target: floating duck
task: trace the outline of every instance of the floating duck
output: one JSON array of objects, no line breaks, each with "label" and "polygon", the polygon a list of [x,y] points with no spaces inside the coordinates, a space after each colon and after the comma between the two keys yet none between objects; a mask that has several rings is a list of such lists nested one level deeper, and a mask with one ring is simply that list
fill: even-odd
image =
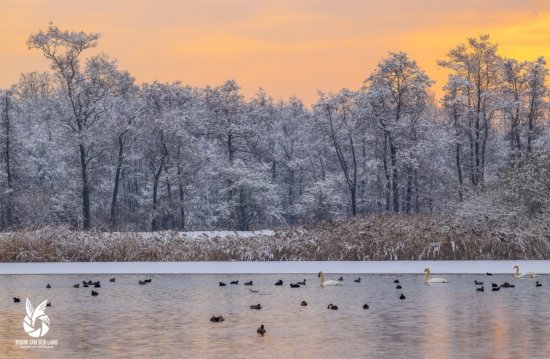
[{"label": "floating duck", "polygon": [[264,336],[266,332],[264,325],[263,324],[257,329],[257,333],[261,335],[262,336]]},{"label": "floating duck", "polygon": [[261,310],[262,309],[261,304],[256,304],[258,305],[251,305],[250,308],[251,309],[257,310]]},{"label": "floating duck", "polygon": [[219,315],[221,316],[212,316],[210,319],[211,322],[223,322],[224,320],[223,316]]},{"label": "floating duck", "polygon": [[99,294],[99,293],[93,290],[91,292],[92,297],[93,296],[98,296]]},{"label": "floating duck", "polygon": [[363,309],[369,309],[369,305],[368,304],[364,304],[363,307]]},{"label": "floating duck", "polygon": [[253,286],[253,281],[248,281],[250,282],[245,282],[244,285],[247,286]]},{"label": "floating duck", "polygon": [[301,304],[301,306],[305,307],[306,306],[309,304],[305,301],[302,301]]},{"label": "floating duck", "polygon": [[282,286],[283,285],[283,281],[279,279],[275,284],[277,286]]}]

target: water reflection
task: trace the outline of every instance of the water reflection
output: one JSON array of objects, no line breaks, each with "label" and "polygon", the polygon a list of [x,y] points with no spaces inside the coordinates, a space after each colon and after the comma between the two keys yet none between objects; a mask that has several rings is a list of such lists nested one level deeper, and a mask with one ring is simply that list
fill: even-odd
[{"label": "water reflection", "polygon": [[[316,275],[153,275],[151,284],[140,286],[137,281],[146,276],[118,275],[116,283],[108,283],[109,275],[89,276],[59,275],[37,276],[1,276],[0,284],[0,358],[14,358],[171,357],[246,358],[254,356],[288,358],[292,357],[459,358],[550,358],[550,308],[548,275],[537,278],[546,285],[538,289],[532,280],[515,281],[516,287],[495,292],[488,290],[490,283],[486,280],[484,293],[476,292],[472,281],[486,278],[472,275],[447,275],[450,284],[423,284],[423,275],[362,275],[362,283],[353,283],[358,274],[345,275],[344,286],[320,288]],[[58,339],[59,345],[53,349],[18,349],[14,340],[28,338],[22,327],[27,296],[35,304],[47,298],[54,305],[46,310],[51,320],[51,328],[45,339]],[[99,297],[92,297],[90,288],[73,289],[71,285],[84,279],[102,280]],[[290,289],[288,284],[305,278],[309,285],[298,289]],[[237,286],[218,287],[218,281],[237,280],[241,283]],[[210,323],[209,316],[222,314],[226,320],[222,323]],[[263,323],[268,332],[264,338],[256,335],[256,328]],[[502,283],[511,277],[494,275],[491,280]],[[256,293],[241,284],[252,279]],[[392,281],[399,277],[403,289],[398,291]],[[339,311],[327,310],[328,303],[338,304]],[[285,286],[277,287],[273,285],[277,279],[283,279]],[[250,310],[249,305],[262,304],[262,310]],[[20,296],[23,303],[13,303],[12,296]],[[52,283],[53,289],[45,289],[46,282]],[[309,302],[307,307],[299,306],[302,300]],[[398,298],[402,291],[406,296],[405,301]],[[361,309],[366,302],[371,309]]]}]

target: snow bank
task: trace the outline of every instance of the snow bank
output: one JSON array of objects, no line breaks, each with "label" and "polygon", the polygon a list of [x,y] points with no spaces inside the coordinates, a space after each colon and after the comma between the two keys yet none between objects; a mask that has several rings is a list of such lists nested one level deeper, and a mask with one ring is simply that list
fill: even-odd
[{"label": "snow bank", "polygon": [[483,273],[490,272],[494,274],[502,273],[513,274],[513,265],[519,265],[522,271],[534,271],[540,274],[550,274],[550,260],[544,260],[512,261],[508,260],[498,261],[461,261],[456,261],[313,261],[256,262],[93,262],[83,262],[61,263],[57,262],[39,263],[0,263],[0,274],[85,274],[166,273],[200,274],[219,273],[316,273],[322,270],[327,273],[422,273],[425,267],[430,267],[432,273]]}]

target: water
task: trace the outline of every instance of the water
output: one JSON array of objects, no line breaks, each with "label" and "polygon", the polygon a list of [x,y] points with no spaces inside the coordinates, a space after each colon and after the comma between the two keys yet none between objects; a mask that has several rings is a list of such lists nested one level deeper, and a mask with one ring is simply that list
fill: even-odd
[{"label": "water", "polygon": [[[109,275],[0,275],[0,358],[137,358],[163,357],[248,358],[253,357],[300,358],[550,358],[550,275],[537,277],[544,287],[535,287],[535,279],[514,280],[511,274],[499,275],[447,274],[448,284],[426,285],[421,274],[390,275],[380,274],[344,274],[344,286],[319,288],[317,275],[307,274],[186,275],[182,274],[132,275],[118,275],[115,283],[108,283]],[[47,298],[53,305],[45,310],[51,321],[50,331],[43,339],[58,339],[58,345],[51,349],[21,349],[14,343],[18,339],[32,339],[24,332],[22,324],[27,296],[36,305]],[[99,296],[91,297],[91,288],[73,289],[72,285],[85,279],[100,280]],[[517,287],[491,292],[491,281],[500,284],[505,281],[513,282]],[[307,287],[292,290],[288,284],[306,278]],[[485,281],[485,293],[475,292],[474,279]],[[265,325],[268,333],[262,338],[255,332],[260,323]],[[211,315],[224,315],[224,323],[210,323]],[[153,278],[151,285],[138,285],[138,279]],[[264,307],[260,311],[249,309],[250,305],[259,303]],[[333,311],[326,309],[329,303],[337,305],[340,310]],[[397,290],[393,281],[398,278],[404,289]],[[280,288],[272,285],[280,278],[286,284]],[[254,287],[242,286],[248,280],[254,280]],[[13,303],[12,296],[21,297],[21,303]],[[239,286],[229,285],[230,280],[239,280]],[[219,280],[227,283],[227,287],[218,287]],[[307,307],[300,307],[301,300],[309,302]],[[362,283],[352,282],[358,276],[362,277]],[[339,275],[331,274],[326,277],[335,280]],[[398,299],[401,292],[406,296],[405,300]],[[361,309],[366,302],[371,309]],[[44,288],[50,282],[52,289]]]}]

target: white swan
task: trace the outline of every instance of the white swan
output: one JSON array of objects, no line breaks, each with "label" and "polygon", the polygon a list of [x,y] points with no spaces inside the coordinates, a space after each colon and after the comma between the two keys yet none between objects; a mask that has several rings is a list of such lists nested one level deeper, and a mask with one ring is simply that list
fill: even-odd
[{"label": "white swan", "polygon": [[519,266],[515,265],[517,266],[512,267],[515,269],[515,273],[514,277],[515,279],[526,278],[533,278],[538,277],[538,274],[536,272],[530,271],[526,273],[522,274],[519,271]]},{"label": "white swan", "polygon": [[429,279],[430,274],[430,270],[429,268],[425,268],[424,273],[425,273],[424,282],[427,283],[448,283],[449,281],[443,278],[433,278]]},{"label": "white swan", "polygon": [[342,285],[342,282],[341,282],[334,280],[325,280],[325,277],[323,271],[319,272],[318,276],[320,279],[320,286],[322,287],[332,285]]}]

